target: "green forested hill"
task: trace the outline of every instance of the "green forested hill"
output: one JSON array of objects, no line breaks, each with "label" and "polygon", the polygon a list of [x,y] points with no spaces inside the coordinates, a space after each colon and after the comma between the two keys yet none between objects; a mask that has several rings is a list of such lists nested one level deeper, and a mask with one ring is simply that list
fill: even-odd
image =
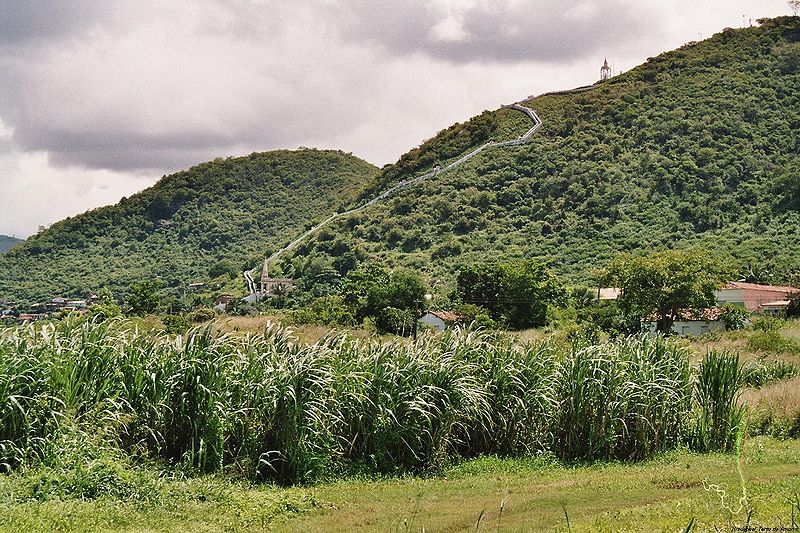
[{"label": "green forested hill", "polygon": [[163,178],[154,186],[113,206],[101,208],[60,222],[0,257],[0,298],[30,300],[47,298],[54,295],[83,295],[107,286],[117,293],[135,282],[157,278],[166,286],[179,290],[191,281],[220,277],[221,282],[238,275],[244,266],[253,264],[272,247],[282,243],[285,236],[298,233],[326,214],[352,201],[377,172],[377,168],[353,156],[336,151],[302,150],[256,153],[245,157],[218,159]]},{"label": "green forested hill", "polygon": [[[403,265],[424,272],[430,280],[451,281],[458,264],[495,258],[541,258],[549,261],[556,272],[576,280],[586,279],[618,251],[700,246],[738,264],[754,263],[779,282],[800,271],[800,17],[765,20],[760,27],[724,31],[714,37],[662,55],[589,91],[546,95],[524,102],[538,112],[545,124],[527,145],[486,151],[463,166],[398,194],[388,202],[344,219],[282,261],[285,273],[301,278],[341,259],[343,255],[380,258],[389,265]],[[373,189],[380,189],[491,138],[500,139],[516,136],[530,126],[523,114],[504,109],[480,115],[468,123],[451,127],[383,170]]]},{"label": "green forested hill", "polygon": [[[617,252],[700,246],[741,265],[748,263],[774,275],[770,281],[785,281],[800,270],[800,17],[766,20],[758,27],[724,31],[708,39],[661,55],[588,91],[549,94],[525,101],[545,122],[530,144],[487,150],[469,161],[356,214],[339,219],[277,262],[276,271],[299,279],[307,296],[331,291],[346,272],[368,258],[421,271],[434,285],[448,285],[460,263],[497,258],[538,258],[548,260],[555,271],[576,281],[586,279]],[[113,207],[99,209],[59,223],[0,258],[0,297],[39,298],[55,294],[80,294],[107,285],[116,291],[134,281],[157,276],[173,287],[257,264],[260,254],[289,242],[312,222],[369,197],[391,185],[424,172],[490,140],[514,138],[530,128],[530,120],[517,111],[500,108],[448,128],[381,170],[337,151],[275,152],[210,162],[162,179],[157,185]]]},{"label": "green forested hill", "polygon": [[0,235],[0,254],[7,252],[10,248],[21,242],[21,240],[14,237],[4,235]]}]

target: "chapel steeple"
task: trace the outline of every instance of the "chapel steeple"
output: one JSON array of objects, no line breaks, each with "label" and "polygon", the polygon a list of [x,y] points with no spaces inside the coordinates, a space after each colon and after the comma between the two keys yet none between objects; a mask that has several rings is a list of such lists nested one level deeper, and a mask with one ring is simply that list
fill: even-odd
[{"label": "chapel steeple", "polygon": [[608,58],[604,58],[604,63],[600,70],[601,75],[600,80],[601,81],[607,81],[611,76],[611,69],[608,64],[607,59]]}]

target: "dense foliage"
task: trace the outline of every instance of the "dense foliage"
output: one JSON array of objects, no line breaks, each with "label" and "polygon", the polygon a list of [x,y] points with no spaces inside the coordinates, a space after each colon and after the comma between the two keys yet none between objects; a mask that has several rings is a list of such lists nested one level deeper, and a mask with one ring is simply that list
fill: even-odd
[{"label": "dense foliage", "polygon": [[[584,92],[549,94],[523,102],[536,110],[545,122],[530,144],[486,151],[462,166],[399,194],[388,202],[352,216],[331,227],[329,240],[318,239],[300,248],[295,258],[284,260],[285,271],[302,278],[302,263],[310,260],[329,265],[346,249],[420,271],[448,292],[461,265],[493,259],[535,259],[548,261],[552,270],[572,281],[589,280],[592,270],[601,268],[619,252],[677,248],[701,248],[735,266],[759,264],[760,282],[793,282],[800,272],[800,70],[800,17],[787,17],[763,21],[760,27],[723,31],[713,37],[652,58],[647,63]],[[449,148],[464,139],[513,138],[530,127],[525,115],[503,108],[442,133],[382,172],[380,184],[391,183],[452,156]],[[427,155],[424,166],[412,164]]]},{"label": "dense foliage", "polygon": [[[423,275],[444,294],[452,291],[459,266],[489,260],[533,259],[548,262],[553,271],[574,281],[588,278],[619,252],[677,248],[701,248],[738,266],[758,265],[758,281],[791,282],[800,269],[800,17],[765,20],[757,27],[724,30],[713,37],[652,58],[644,64],[586,91],[549,94],[527,100],[545,122],[530,144],[486,150],[462,166],[398,193],[387,201],[337,221],[278,262],[276,272],[296,279],[310,299],[329,295],[359,263],[371,257],[391,269],[400,265]],[[224,283],[243,291],[242,280],[230,281],[236,270],[257,265],[259,256],[296,236],[313,221],[359,202],[385,187],[442,164],[487,141],[515,138],[531,126],[527,116],[504,108],[449,127],[381,171],[346,154],[320,151],[278,152],[210,162],[161,180],[156,186],[116,205],[60,222],[0,259],[0,299],[40,298],[56,294],[79,295],[107,284],[117,295],[132,282],[158,276],[175,291],[194,279],[219,275]]]},{"label": "dense foliage", "polygon": [[[371,472],[419,471],[438,467],[455,458],[487,454],[521,456],[549,452],[565,459],[639,460],[687,442],[698,442],[706,449],[725,449],[738,429],[728,401],[737,395],[739,381],[727,382],[729,374],[713,375],[714,364],[704,362],[702,380],[693,393],[687,349],[658,338],[634,338],[610,344],[562,346],[549,342],[520,345],[503,336],[459,331],[441,336],[425,336],[418,343],[366,341],[340,336],[325,338],[313,345],[296,344],[287,331],[269,326],[264,335],[226,336],[199,329],[176,337],[138,331],[117,320],[100,323],[70,321],[0,331],[0,468],[5,470],[57,463],[63,443],[101,441],[139,461],[156,460],[201,472],[237,471],[253,479],[271,479],[288,484],[356,470]],[[698,435],[693,430],[721,420],[735,422]]]},{"label": "dense foliage", "polygon": [[715,291],[721,287],[726,277],[726,272],[719,264],[704,253],[669,250],[644,256],[620,255],[614,259],[603,273],[603,281],[606,285],[623,289],[618,299],[618,304],[625,313],[641,320],[650,317],[656,318],[658,331],[665,333],[671,331],[672,325],[686,310],[712,307],[716,301]]},{"label": "dense foliage", "polygon": [[456,283],[457,298],[464,303],[478,306],[488,310],[492,319],[514,329],[522,329],[526,327],[539,327],[546,324],[548,306],[562,302],[565,298],[564,292],[553,273],[542,264],[531,261],[518,261],[506,263],[481,263],[462,266],[458,273]]},{"label": "dense foliage", "polygon": [[184,294],[192,281],[217,279],[220,286],[231,285],[242,291],[241,271],[258,263],[258,258],[282,245],[323,216],[352,201],[378,170],[374,167],[350,155],[334,151],[300,150],[255,153],[245,157],[218,159],[163,178],[154,186],[113,206],[101,208],[63,221],[30,238],[0,259],[0,300],[45,300],[55,296],[84,296],[105,286],[121,298],[132,283],[158,279],[175,294]]}]

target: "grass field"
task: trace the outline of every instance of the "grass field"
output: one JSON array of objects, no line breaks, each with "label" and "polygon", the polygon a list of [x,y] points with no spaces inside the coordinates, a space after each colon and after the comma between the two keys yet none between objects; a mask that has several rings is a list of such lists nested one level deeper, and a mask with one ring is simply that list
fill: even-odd
[{"label": "grass field", "polygon": [[[209,531],[365,532],[416,531],[683,531],[694,517],[693,531],[731,531],[747,522],[750,509],[750,526],[791,529],[794,520],[800,521],[800,441],[758,437],[746,441],[741,466],[748,498],[744,506],[739,500],[742,494],[734,455],[696,454],[683,451],[670,452],[650,461],[634,464],[615,463],[572,466],[550,460],[482,458],[451,467],[438,476],[426,479],[415,477],[365,480],[353,479],[313,486],[285,489],[265,485],[258,487],[213,476],[182,480],[159,478],[146,472],[141,475],[152,483],[149,490],[124,500],[101,497],[91,500],[74,499],[38,501],[21,496],[29,490],[23,477],[0,476],[0,531],[99,531]],[[728,492],[724,505],[711,483]]]},{"label": "grass field", "polygon": [[[298,334],[271,325],[262,333],[247,333],[265,327],[266,317],[218,323],[212,331],[198,329],[177,337],[152,330],[146,323],[118,321],[101,325],[77,322],[0,331],[0,472],[0,531],[686,531],[731,531],[744,525],[790,531],[800,519],[800,372],[790,339],[797,329],[792,322],[779,331],[749,330],[691,341],[640,338],[590,345],[523,331],[522,338],[477,332],[420,338],[418,343],[374,337],[367,330],[347,337],[308,327]],[[736,450],[744,433],[743,456],[690,451]],[[741,352],[741,359],[718,348]]]}]

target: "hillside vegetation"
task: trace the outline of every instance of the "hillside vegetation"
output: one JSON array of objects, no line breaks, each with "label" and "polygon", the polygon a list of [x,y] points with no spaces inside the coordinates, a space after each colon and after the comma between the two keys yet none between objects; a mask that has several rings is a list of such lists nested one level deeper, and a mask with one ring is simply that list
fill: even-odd
[{"label": "hillside vegetation", "polygon": [[7,252],[10,248],[23,241],[14,237],[4,235],[0,235],[0,254]]},{"label": "hillside vegetation", "polygon": [[[759,281],[787,281],[800,270],[800,91],[800,17],[765,20],[760,27],[724,31],[708,39],[667,53],[586,92],[551,94],[523,101],[538,112],[545,124],[528,145],[486,151],[460,167],[398,194],[390,201],[340,221],[283,261],[285,273],[313,281],[308,275],[350,252],[419,270],[432,280],[452,281],[459,265],[483,260],[527,258],[548,260],[555,272],[575,280],[586,279],[618,252],[665,248],[704,247],[736,265],[756,264],[774,276]],[[530,127],[523,114],[502,109],[449,128],[382,171],[376,190],[490,139],[512,138]]]},{"label": "hillside vegetation", "polygon": [[[300,279],[298,297],[335,293],[348,272],[369,259],[418,271],[442,292],[450,289],[459,266],[490,258],[547,260],[554,272],[573,281],[585,281],[619,251],[701,247],[736,265],[757,265],[763,281],[794,282],[800,269],[800,17],[763,20],[759,27],[724,31],[711,38],[664,54],[587,91],[548,94],[523,102],[537,111],[545,123],[528,145],[488,149],[456,169],[441,174],[358,213],[337,220],[278,261],[274,272]],[[79,295],[108,285],[115,293],[134,281],[158,277],[177,294],[191,280],[220,278],[226,290],[245,291],[237,271],[257,265],[259,256],[289,242],[306,228],[344,207],[357,205],[389,186],[448,162],[488,140],[514,139],[531,127],[527,116],[513,110],[499,108],[448,128],[381,170],[344,153],[319,151],[275,152],[209,162],[165,178],[155,186],[116,205],[62,221],[0,258],[0,298],[40,299],[54,294]]]},{"label": "hillside vegetation", "polygon": [[157,278],[165,285],[179,291],[192,281],[219,278],[222,284],[239,277],[244,265],[252,265],[270,248],[281,244],[285,236],[299,233],[319,217],[353,200],[378,169],[364,161],[339,151],[300,150],[255,153],[245,157],[218,159],[163,178],[154,186],[113,206],[101,208],[60,222],[30,239],[0,259],[0,298],[42,299],[61,294],[80,296],[106,286],[116,293],[134,281]]}]

